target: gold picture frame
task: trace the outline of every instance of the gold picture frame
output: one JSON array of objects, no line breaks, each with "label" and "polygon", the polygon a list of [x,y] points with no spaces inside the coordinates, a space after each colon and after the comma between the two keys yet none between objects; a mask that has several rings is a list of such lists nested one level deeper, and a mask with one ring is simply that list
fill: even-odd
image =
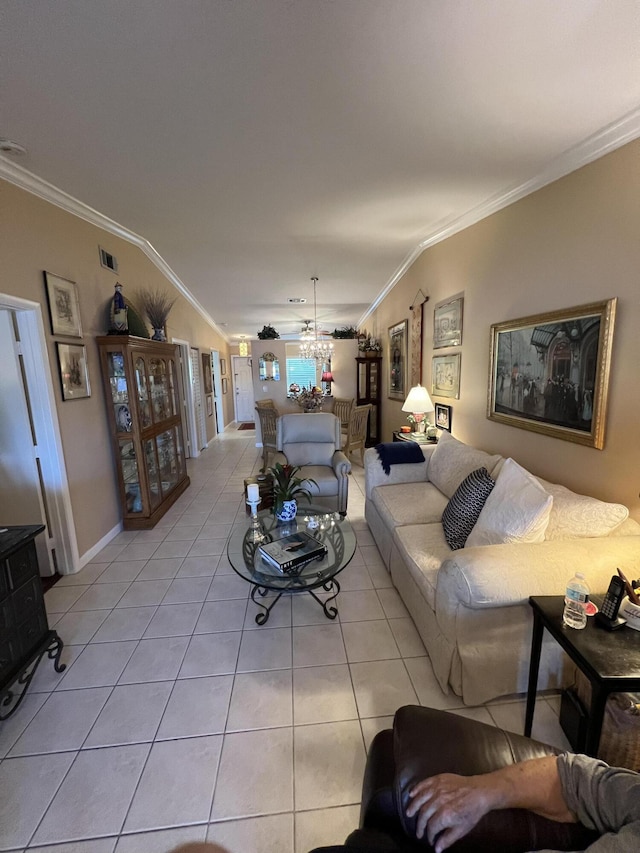
[{"label": "gold picture frame", "polygon": [[388,328],[389,350],[388,399],[404,401],[408,393],[407,382],[408,321],[406,319]]},{"label": "gold picture frame", "polygon": [[458,346],[462,343],[463,306],[464,300],[463,295],[459,294],[451,298],[437,304],[434,309],[433,349]]},{"label": "gold picture frame", "polygon": [[489,387],[487,417],[491,420],[603,450],[614,322],[617,298],[568,309],[544,313],[492,325]]},{"label": "gold picture frame", "polygon": [[86,346],[81,344],[69,344],[56,342],[59,371],[63,401],[87,398],[91,396],[87,362]]},{"label": "gold picture frame", "polygon": [[461,356],[460,352],[455,354],[432,356],[432,395],[437,396],[459,399],[460,393],[460,376]]}]

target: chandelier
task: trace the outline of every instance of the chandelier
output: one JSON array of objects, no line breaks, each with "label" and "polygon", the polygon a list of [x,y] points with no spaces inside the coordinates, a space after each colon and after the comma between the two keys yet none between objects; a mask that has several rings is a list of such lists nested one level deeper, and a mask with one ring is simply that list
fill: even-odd
[{"label": "chandelier", "polygon": [[320,362],[326,362],[330,360],[333,353],[333,343],[318,340],[318,333],[316,299],[316,288],[318,277],[315,276],[311,278],[313,283],[314,297],[314,317],[313,336],[303,336],[306,338],[300,345],[300,357],[306,359],[311,359]]}]

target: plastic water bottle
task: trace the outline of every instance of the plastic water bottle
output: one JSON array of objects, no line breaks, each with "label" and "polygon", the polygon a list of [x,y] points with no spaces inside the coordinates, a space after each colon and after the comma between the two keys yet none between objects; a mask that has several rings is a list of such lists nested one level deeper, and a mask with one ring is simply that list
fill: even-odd
[{"label": "plastic water bottle", "polygon": [[563,621],[564,625],[576,629],[583,629],[586,625],[587,620],[586,611],[586,607],[589,600],[589,588],[582,573],[578,572],[567,582],[563,615]]}]

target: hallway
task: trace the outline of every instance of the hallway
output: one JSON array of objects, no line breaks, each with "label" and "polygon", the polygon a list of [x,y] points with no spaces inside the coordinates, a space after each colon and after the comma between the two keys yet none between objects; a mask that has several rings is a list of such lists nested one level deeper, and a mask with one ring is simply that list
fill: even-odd
[{"label": "hallway", "polygon": [[[490,724],[522,732],[525,703],[519,699],[466,709],[455,695],[443,696],[418,635],[385,570],[364,519],[364,470],[355,463],[350,483],[349,514],[359,543],[353,560],[340,576],[339,619],[330,623],[310,596],[283,597],[274,608],[267,626],[258,628],[249,586],[234,573],[225,556],[226,540],[235,521],[244,517],[243,479],[258,471],[261,459],[252,430],[229,429],[188,466],[191,485],[153,531],[123,532],[78,574],[65,577],[44,595],[50,620],[65,642],[66,672],[56,675],[50,661],[43,660],[25,702],[13,718],[0,725],[0,850],[39,849],[72,853],[163,853],[186,841],[209,839],[236,853],[304,853],[319,844],[340,843],[357,824],[366,748],[377,731],[390,725],[395,708],[404,704],[422,704],[458,712]],[[557,720],[559,696],[538,701],[533,736],[567,748]]]}]

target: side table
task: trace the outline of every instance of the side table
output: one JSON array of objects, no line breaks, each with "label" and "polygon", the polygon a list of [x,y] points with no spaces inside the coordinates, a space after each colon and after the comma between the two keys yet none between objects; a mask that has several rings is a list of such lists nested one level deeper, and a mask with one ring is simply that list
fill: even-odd
[{"label": "side table", "polygon": [[438,443],[438,438],[428,438],[425,436],[417,436],[412,433],[403,433],[399,431],[393,431],[393,442],[404,441],[409,441],[420,444],[425,444],[429,445]]},{"label": "side table", "polygon": [[[625,692],[635,692],[640,690],[640,644],[637,631],[626,627],[611,633],[602,629],[590,617],[585,628],[580,630],[564,627],[562,620],[564,596],[530,596],[529,601],[534,617],[526,711],[524,734],[530,738],[534,714],[543,632],[546,628],[589,681],[591,686],[591,700],[588,717],[584,751],[588,756],[597,756],[606,702],[610,693]],[[594,596],[595,603],[600,606],[602,597]]]}]

